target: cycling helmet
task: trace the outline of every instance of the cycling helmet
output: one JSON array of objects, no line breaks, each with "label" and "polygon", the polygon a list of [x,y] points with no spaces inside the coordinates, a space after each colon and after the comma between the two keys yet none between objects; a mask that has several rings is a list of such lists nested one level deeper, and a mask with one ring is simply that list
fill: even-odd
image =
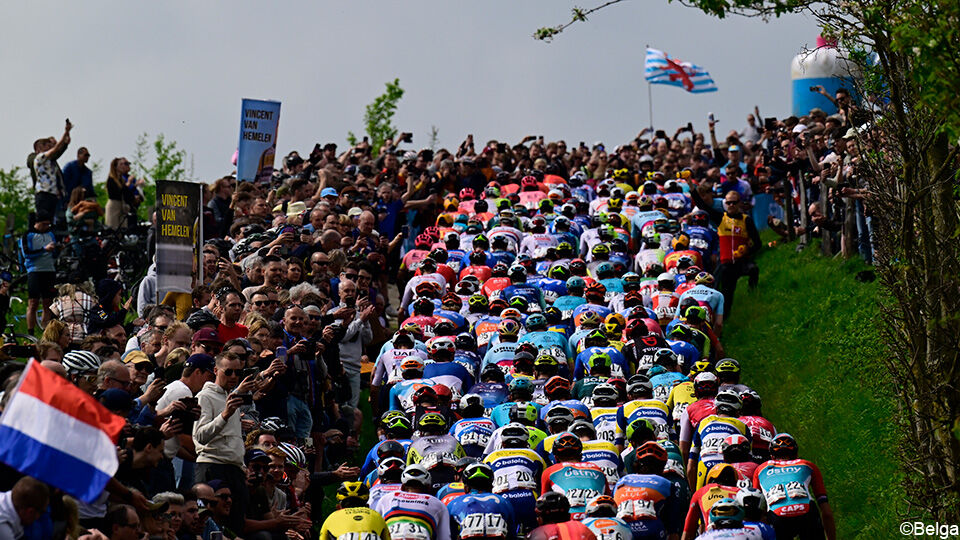
[{"label": "cycling helmet", "polygon": [[220,324],[219,319],[211,313],[205,310],[198,310],[188,316],[185,322],[192,330],[197,331],[204,326],[211,325],[215,326]]},{"label": "cycling helmet", "polygon": [[671,246],[674,251],[682,251],[687,250],[689,245],[690,239],[688,235],[681,233],[673,238],[671,242]]},{"label": "cycling helmet", "polygon": [[730,463],[737,463],[750,460],[752,447],[750,439],[740,434],[732,434],[723,439],[721,446],[721,450],[725,462]]},{"label": "cycling helmet", "polygon": [[378,445],[376,451],[378,462],[387,457],[391,457],[406,458],[406,450],[401,442],[391,439],[387,439]]},{"label": "cycling helmet", "polygon": [[599,495],[587,501],[585,511],[586,516],[591,517],[604,517],[609,518],[616,517],[617,513],[617,505],[613,497],[609,495]]},{"label": "cycling helmet", "polygon": [[796,441],[793,436],[787,433],[780,433],[774,437],[770,445],[770,454],[773,459],[796,459],[798,452],[798,446]]},{"label": "cycling helmet", "polygon": [[739,376],[740,372],[740,367],[739,362],[732,358],[724,358],[717,362],[715,369],[717,375],[721,377],[725,374]]},{"label": "cycling helmet", "polygon": [[700,285],[704,285],[710,287],[714,285],[715,281],[713,276],[709,272],[702,271],[695,276],[694,280],[695,284]]},{"label": "cycling helmet", "polygon": [[545,353],[540,353],[536,358],[534,363],[534,367],[542,370],[545,368],[557,368],[560,362],[553,356],[549,354]]},{"label": "cycling helmet", "polygon": [[356,506],[365,506],[369,498],[369,489],[362,481],[345,481],[338,487],[336,495],[337,500],[341,507]]},{"label": "cycling helmet", "polygon": [[569,521],[570,503],[567,497],[559,492],[549,491],[539,497],[536,502],[536,512],[542,522],[547,523],[562,522]]},{"label": "cycling helmet", "polygon": [[647,418],[639,418],[630,423],[627,427],[625,435],[627,440],[637,447],[647,441],[652,441],[656,439],[656,431],[652,423]]},{"label": "cycling helmet", "polygon": [[468,187],[469,188],[464,188],[460,190],[459,195],[460,200],[466,201],[467,200],[471,200],[476,198],[476,195],[473,189]]},{"label": "cycling helmet", "polygon": [[612,365],[612,361],[609,354],[603,351],[597,350],[592,353],[588,359],[588,366],[591,371],[598,367],[601,368],[610,369]]},{"label": "cycling helmet", "polygon": [[487,297],[481,294],[475,294],[469,297],[468,302],[471,310],[487,310],[489,307],[489,301]]},{"label": "cycling helmet", "polygon": [[432,316],[435,309],[435,305],[431,299],[426,297],[421,297],[413,302],[413,312],[417,315]]},{"label": "cycling helmet", "polygon": [[586,347],[605,347],[609,343],[609,339],[603,330],[598,329],[594,329],[584,337],[583,342]]},{"label": "cycling helmet", "polygon": [[605,261],[598,264],[595,268],[595,273],[598,279],[606,279],[614,277],[615,270],[613,264],[609,262]]},{"label": "cycling helmet", "polygon": [[282,442],[278,444],[278,448],[285,454],[287,463],[301,469],[305,468],[307,464],[306,454],[298,447],[290,443]]},{"label": "cycling helmet", "polygon": [[[440,358],[452,359],[456,349],[454,341],[449,335],[453,333],[452,331],[445,331],[442,335],[438,331],[438,335],[444,336],[432,340],[428,348],[431,358],[442,357]],[[453,325],[448,321],[442,321],[451,326]],[[441,327],[440,322],[435,327]]]},{"label": "cycling helmet", "polygon": [[570,272],[568,268],[563,265],[557,264],[548,269],[548,277],[558,280],[566,282],[570,277]]},{"label": "cycling helmet", "polygon": [[398,332],[404,332],[409,334],[418,340],[423,340],[423,332],[419,325],[410,322],[404,324],[399,328]]},{"label": "cycling helmet", "polygon": [[522,423],[512,422],[503,427],[500,433],[502,446],[509,448],[529,448],[529,431]]},{"label": "cycling helmet", "polygon": [[574,422],[575,418],[571,410],[567,407],[560,405],[558,405],[551,408],[545,413],[544,422],[547,426],[551,426],[553,424],[560,424],[564,430],[572,423]]},{"label": "cycling helmet", "polygon": [[441,247],[437,247],[430,251],[428,256],[439,264],[445,264],[448,259],[448,253],[446,249]]},{"label": "cycling helmet", "polygon": [[[443,308],[450,311],[459,312],[463,304],[462,298],[456,292],[450,292],[443,296],[441,300]],[[462,282],[468,287],[472,288],[473,286],[471,282]],[[474,292],[468,290],[468,294]],[[456,286],[459,287],[460,283]]]},{"label": "cycling helmet", "polygon": [[420,233],[415,239],[414,243],[416,248],[421,249],[429,249],[433,242],[432,238],[428,235],[424,233]]},{"label": "cycling helmet", "polygon": [[697,375],[704,372],[710,372],[712,368],[710,362],[706,360],[698,360],[690,367],[688,376],[691,378],[696,378]]},{"label": "cycling helmet", "polygon": [[421,465],[413,464],[406,467],[401,477],[401,484],[405,486],[412,485],[416,485],[424,488],[428,488],[432,487],[432,482],[431,475],[427,469]]},{"label": "cycling helmet", "polygon": [[553,376],[547,380],[544,386],[544,394],[549,400],[565,399],[569,397],[571,386],[569,380],[561,376]]},{"label": "cycling helmet", "polygon": [[414,405],[421,405],[428,403],[437,404],[439,400],[435,390],[432,386],[427,385],[418,386],[410,398]]},{"label": "cycling helmet", "polygon": [[649,460],[665,464],[668,459],[668,454],[666,450],[655,441],[647,441],[637,447],[636,454],[637,461]]},{"label": "cycling helmet", "polygon": [[[449,341],[451,345],[451,353],[452,351],[452,336],[456,334],[456,326],[450,320],[440,318],[434,325],[434,333],[439,339],[439,341]],[[437,341],[435,338],[434,342]]]},{"label": "cycling helmet", "polygon": [[591,395],[594,405],[603,406],[609,406],[616,405],[619,396],[616,387],[608,383],[600,383],[594,387]]},{"label": "cycling helmet", "polygon": [[479,249],[489,249],[489,240],[485,235],[481,233],[473,238],[473,246]]},{"label": "cycling helmet", "polygon": [[456,349],[460,351],[476,351],[477,347],[476,338],[468,333],[464,332],[457,335],[454,340]]},{"label": "cycling helmet", "polygon": [[424,364],[418,357],[408,357],[400,364],[401,373],[404,378],[419,378],[422,374],[424,370]]},{"label": "cycling helmet", "polygon": [[566,457],[577,457],[581,455],[583,446],[581,439],[571,432],[566,432],[561,434],[554,440],[551,453],[559,459]]},{"label": "cycling helmet", "polygon": [[707,213],[701,209],[697,208],[691,214],[689,220],[693,225],[700,226],[707,226],[709,223],[709,217]]},{"label": "cycling helmet", "polygon": [[546,330],[548,323],[546,318],[543,314],[536,313],[529,315],[525,323],[526,330],[529,332],[535,331]]},{"label": "cycling helmet", "polygon": [[278,417],[267,417],[260,422],[260,429],[263,431],[272,432],[276,432],[282,429],[286,428],[286,424]]},{"label": "cycling helmet", "polygon": [[519,264],[515,264],[509,267],[508,275],[512,280],[517,281],[525,281],[527,276],[526,268]]},{"label": "cycling helmet", "polygon": [[593,303],[603,302],[606,294],[606,287],[602,284],[598,282],[594,282],[587,285],[584,290],[584,296],[588,301],[592,298],[598,301]]},{"label": "cycling helmet", "polygon": [[625,288],[630,287],[631,288],[627,290],[634,290],[633,287],[639,287],[642,282],[642,277],[635,272],[626,272],[621,278],[625,287]]},{"label": "cycling helmet", "polygon": [[697,398],[711,397],[716,395],[719,387],[719,382],[715,374],[708,371],[697,374],[694,380],[694,391]]},{"label": "cycling helmet", "polygon": [[519,334],[520,326],[518,322],[512,319],[507,318],[501,321],[498,326],[498,334],[502,337],[507,336],[511,336],[515,337]]},{"label": "cycling helmet", "polygon": [[[392,411],[387,411],[381,415],[380,419],[380,423],[382,427],[384,427],[397,417],[407,417],[402,411],[396,410],[390,410]],[[279,421],[280,419],[275,417],[271,417]]]},{"label": "cycling helmet", "polygon": [[596,329],[600,325],[601,321],[599,314],[595,311],[591,310],[583,311],[579,316],[579,326],[585,328],[592,328]]},{"label": "cycling helmet", "polygon": [[667,289],[672,291],[675,287],[674,275],[666,272],[660,274],[657,278],[657,284],[659,288],[663,289]]},{"label": "cycling helmet", "polygon": [[486,382],[490,381],[497,382],[504,382],[505,376],[503,372],[498,365],[492,363],[482,368],[480,378],[481,382]]},{"label": "cycling helmet", "polygon": [[527,353],[531,355],[531,359],[535,358],[539,351],[536,345],[533,344],[533,343],[527,342],[517,344],[514,353]]},{"label": "cycling helmet", "polygon": [[536,177],[528,175],[522,178],[520,183],[521,189],[526,190],[533,190],[529,188],[532,188],[536,189],[538,183]]},{"label": "cycling helmet", "polygon": [[653,364],[656,365],[662,366],[669,369],[678,365],[679,361],[678,355],[671,349],[667,348],[661,348],[656,351],[653,356]]},{"label": "cycling helmet", "polygon": [[463,395],[459,402],[459,412],[465,418],[470,418],[482,416],[485,410],[485,404],[481,395],[474,393]]},{"label": "cycling helmet", "polygon": [[433,384],[433,388],[437,396],[439,405],[442,406],[449,406],[453,399],[453,395],[450,387],[444,384],[440,383]]},{"label": "cycling helmet", "polygon": [[591,253],[595,258],[604,259],[608,257],[610,253],[610,249],[608,245],[604,243],[600,243],[591,248]]},{"label": "cycling helmet", "polygon": [[626,326],[626,321],[623,315],[619,313],[611,313],[604,319],[604,328],[608,337],[612,339],[619,339],[622,335],[623,331]]},{"label": "cycling helmet", "polygon": [[634,396],[638,399],[651,399],[653,396],[653,384],[645,377],[635,380],[632,377],[627,389],[628,395],[632,397]]},{"label": "cycling helmet", "polygon": [[471,487],[480,488],[480,491],[489,491],[492,487],[494,476],[491,466],[482,462],[476,462],[467,465],[461,473],[461,481]]},{"label": "cycling helmet", "polygon": [[66,352],[62,359],[62,364],[68,374],[79,374],[96,372],[99,368],[101,364],[101,359],[93,352],[81,350]]},{"label": "cycling helmet", "polygon": [[531,403],[527,402],[513,403],[508,412],[508,417],[511,422],[516,422],[527,425],[533,425],[539,419],[539,410]]},{"label": "cycling helmet", "polygon": [[569,294],[576,296],[582,294],[586,286],[586,282],[582,277],[578,276],[572,276],[566,280],[566,287]]},{"label": "cycling helmet", "polygon": [[757,520],[767,512],[767,504],[763,492],[759,489],[751,487],[743,487],[736,493],[736,501],[744,510],[745,514],[745,518],[752,521]]},{"label": "cycling helmet", "polygon": [[[574,247],[569,242],[563,241],[556,246],[556,251],[558,258],[563,259],[573,258],[574,252]],[[559,217],[553,222],[558,229],[569,228],[569,221],[563,217]]]},{"label": "cycling helmet", "polygon": [[509,298],[508,302],[508,306],[517,310],[522,313],[526,313],[529,308],[529,303],[527,299],[522,296],[516,295]]},{"label": "cycling helmet", "polygon": [[429,432],[436,432],[445,431],[447,427],[447,420],[442,414],[435,412],[429,412],[422,416],[417,423],[417,427],[422,431]]},{"label": "cycling helmet", "polygon": [[597,434],[596,432],[596,428],[592,422],[584,418],[580,418],[571,423],[568,429],[568,431],[574,434],[578,437],[582,437],[586,436],[590,440],[596,439]]},{"label": "cycling helmet", "polygon": [[531,380],[523,377],[517,377],[509,384],[509,391],[511,394],[516,393],[522,394],[528,396],[532,396],[534,390],[534,386]]},{"label": "cycling helmet", "polygon": [[586,263],[581,259],[577,258],[572,260],[569,265],[571,274],[577,276],[585,276],[587,269]]},{"label": "cycling helmet", "polygon": [[691,305],[686,307],[685,311],[683,312],[685,321],[690,324],[698,325],[706,322],[708,315],[707,309],[699,305]]},{"label": "cycling helmet", "polygon": [[742,403],[738,394],[732,391],[721,391],[715,396],[714,401],[717,413],[735,416],[739,416],[742,405]]},{"label": "cycling helmet", "polygon": [[732,498],[726,497],[716,502],[711,506],[709,514],[710,518],[710,527],[713,529],[733,529],[742,527],[745,513],[742,507]]},{"label": "cycling helmet", "polygon": [[[504,308],[500,313],[500,317],[505,320],[510,319],[517,323],[519,328],[520,321],[523,319],[523,315],[518,309],[514,308]],[[497,299],[501,302],[503,302],[503,299]]]},{"label": "cycling helmet", "polygon": [[761,415],[762,402],[759,394],[755,391],[751,389],[747,389],[739,393],[742,402],[741,411],[741,415]]},{"label": "cycling helmet", "polygon": [[377,473],[381,481],[388,476],[392,476],[391,472],[402,472],[405,466],[405,460],[395,457],[387,457],[379,462],[377,466]]}]

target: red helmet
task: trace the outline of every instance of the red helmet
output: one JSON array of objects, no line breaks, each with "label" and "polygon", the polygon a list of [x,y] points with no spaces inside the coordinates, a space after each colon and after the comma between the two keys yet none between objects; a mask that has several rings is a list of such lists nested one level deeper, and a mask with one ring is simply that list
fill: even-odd
[{"label": "red helmet", "polygon": [[533,176],[524,176],[521,180],[521,189],[536,188],[538,184],[537,179]]},{"label": "red helmet", "polygon": [[469,188],[464,188],[460,191],[459,196],[460,200],[471,200],[477,198],[473,189],[468,187]]},{"label": "red helmet", "polygon": [[433,384],[433,389],[436,395],[440,405],[449,405],[453,398],[453,395],[449,387],[441,383]]},{"label": "red helmet", "polygon": [[589,296],[598,296],[602,298],[606,295],[606,289],[604,285],[598,282],[594,282],[589,284],[585,287],[584,296],[585,298]]},{"label": "red helmet", "polygon": [[430,236],[425,233],[420,233],[415,239],[415,247],[420,248],[427,249],[433,244],[433,240]]},{"label": "red helmet", "polygon": [[433,238],[433,242],[439,241],[440,237],[440,232],[438,227],[434,226],[430,226],[425,229],[423,233]]},{"label": "red helmet", "polygon": [[425,401],[430,401],[434,403],[438,403],[438,397],[436,392],[432,386],[424,385],[419,387],[413,392],[411,400],[416,405],[420,405]]}]

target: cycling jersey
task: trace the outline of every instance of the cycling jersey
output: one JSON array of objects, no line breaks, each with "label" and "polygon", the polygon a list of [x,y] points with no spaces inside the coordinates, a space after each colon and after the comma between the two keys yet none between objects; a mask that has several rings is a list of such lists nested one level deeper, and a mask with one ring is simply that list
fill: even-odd
[{"label": "cycling jersey", "polygon": [[704,527],[710,523],[709,514],[711,507],[717,502],[725,498],[735,498],[740,489],[739,487],[724,486],[716,483],[709,483],[698,489],[693,495],[691,499],[689,508],[687,511],[683,529],[685,534],[695,534],[703,523]]},{"label": "cycling jersey", "polygon": [[543,301],[543,296],[540,290],[534,286],[525,283],[515,283],[505,288],[501,292],[501,296],[508,300],[515,296],[519,296],[525,299],[531,305],[539,306],[541,310],[546,307]]},{"label": "cycling jersey", "polygon": [[619,410],[619,406],[598,406],[594,405],[590,410],[594,427],[597,435],[597,439],[611,443],[615,445],[623,446],[624,432],[620,427],[617,420]]},{"label": "cycling jersey", "polygon": [[465,485],[461,482],[452,482],[444,485],[437,491],[437,498],[446,505],[447,505],[455,499],[467,493]]},{"label": "cycling jersey", "polygon": [[750,528],[738,528],[734,529],[711,529],[696,537],[696,540],[764,540],[762,534],[757,530]]},{"label": "cycling jersey", "polygon": [[670,418],[678,425],[684,412],[689,405],[697,400],[694,391],[693,381],[681,381],[671,389],[670,393],[666,402],[666,406],[670,411]]},{"label": "cycling jersey", "polygon": [[[609,442],[597,439],[583,442],[582,461],[592,463],[598,466],[603,472],[606,477],[608,489],[612,493],[613,488],[619,480],[623,473],[623,463],[616,446]],[[552,450],[552,441],[550,446]]]},{"label": "cycling jersey", "polygon": [[519,338],[518,343],[532,343],[537,347],[541,354],[549,354],[558,360],[560,364],[566,363],[567,360],[572,354],[568,341],[563,334],[549,330],[529,332],[523,335]]},{"label": "cycling jersey", "polygon": [[448,505],[452,525],[456,528],[458,537],[462,540],[481,540],[514,538],[516,534],[516,520],[513,507],[507,500],[495,494],[473,492],[455,498]]},{"label": "cycling jersey", "polygon": [[592,498],[609,492],[606,477],[602,470],[594,463],[580,462],[565,462],[552,465],[543,472],[541,486],[541,492],[554,491],[565,495],[570,503],[571,519],[582,519],[584,515],[586,504]]},{"label": "cycling jersey", "polygon": [[694,432],[700,421],[707,417],[716,413],[714,398],[703,398],[692,403],[681,413],[679,440],[681,442],[692,442],[694,436]]},{"label": "cycling jersey", "polygon": [[[377,502],[385,496],[386,494],[401,491],[402,485],[398,483],[394,484],[387,484],[380,482],[374,482],[370,487],[370,493],[368,502],[368,506],[372,508],[376,507]],[[372,474],[377,472],[374,470]]]},{"label": "cycling jersey", "polygon": [[562,316],[564,320],[572,319],[575,308],[581,305],[586,304],[586,300],[580,296],[564,295],[566,296],[559,296],[554,300],[552,305],[561,311]]},{"label": "cycling jersey", "polygon": [[[529,403],[527,402],[505,402],[495,407],[490,414],[490,418],[497,427],[502,427],[510,423],[509,412],[513,406],[519,403]],[[542,406],[538,403],[528,402],[537,409],[538,415]]]},{"label": "cycling jersey", "polygon": [[670,349],[674,351],[678,355],[680,362],[680,366],[687,370],[701,358],[700,351],[693,345],[684,341],[676,341],[667,339],[667,343]]},{"label": "cycling jersey", "polygon": [[[429,469],[438,465],[454,465],[457,460],[465,456],[464,450],[456,438],[448,434],[440,435],[426,435],[416,438],[407,450],[407,465],[420,464]],[[434,483],[442,483],[435,479]]]},{"label": "cycling jersey", "polygon": [[372,386],[381,386],[385,384],[391,384],[402,380],[400,370],[400,366],[404,360],[413,357],[425,361],[428,355],[423,351],[416,349],[399,349],[393,348],[380,355],[376,362],[372,376],[371,383]]},{"label": "cycling jersey", "polygon": [[611,377],[630,377],[630,367],[620,350],[612,346],[606,347],[590,347],[577,354],[574,367],[574,378],[578,379],[584,377],[588,371],[589,361],[590,356],[596,353],[606,353],[610,358],[612,362],[611,371]]},{"label": "cycling jersey", "polygon": [[750,432],[746,425],[737,418],[712,415],[700,421],[695,432],[690,455],[690,459],[698,459],[697,484],[698,489],[703,485],[706,475],[710,468],[719,463],[723,463],[723,457],[721,451],[723,439],[732,434],[739,434],[750,437]]},{"label": "cycling jersey", "polygon": [[[482,283],[481,292],[488,297],[491,301],[501,296],[503,290],[512,284],[511,278],[503,276],[504,277],[492,277]],[[503,298],[507,299],[510,297],[505,297]]]},{"label": "cycling jersey", "polygon": [[459,313],[441,308],[442,309],[435,309],[434,316],[440,319],[444,319],[454,324],[458,333],[467,330],[467,322],[465,317]]},{"label": "cycling jersey", "polygon": [[791,517],[803,515],[809,512],[818,512],[814,502],[821,504],[827,501],[827,495],[819,469],[811,462],[800,459],[793,460],[770,460],[759,466],[754,474],[753,485],[762,490],[766,499],[769,510],[778,516]]},{"label": "cycling jersey", "polygon": [[447,509],[440,500],[431,495],[402,491],[385,494],[373,508],[383,516],[387,523],[390,535],[390,540],[451,540],[449,514]]},{"label": "cycling jersey", "polygon": [[652,367],[655,353],[659,350],[667,347],[667,343],[662,336],[653,333],[627,342],[623,347],[622,352],[631,365],[636,366],[637,373],[644,373]]},{"label": "cycling jersey", "polygon": [[506,400],[508,396],[508,387],[503,383],[481,382],[473,385],[467,393],[479,394],[483,400],[485,409],[491,409]]},{"label": "cycling jersey", "polygon": [[634,534],[643,538],[657,537],[661,530],[671,534],[679,533],[682,527],[683,513],[685,509],[677,494],[675,486],[668,480],[659,475],[645,474],[628,474],[620,479],[613,492],[614,499],[618,506],[617,517],[627,522]]},{"label": "cycling jersey", "polygon": [[565,282],[561,280],[549,278],[541,278],[536,285],[542,292],[544,300],[547,305],[553,305],[557,299],[567,294],[567,291]]},{"label": "cycling jersey", "polygon": [[545,461],[534,451],[528,448],[501,448],[490,453],[483,461],[491,466],[494,474],[493,487],[493,492],[498,494],[517,489],[524,489],[539,493],[539,482],[542,474],[546,467]]},{"label": "cycling jersey", "polygon": [[662,326],[666,325],[673,319],[676,314],[677,307],[679,306],[679,298],[675,293],[668,291],[660,291],[651,297],[651,307],[657,316],[658,323]]},{"label": "cycling jersey", "polygon": [[687,377],[678,372],[664,371],[660,373],[654,373],[652,368],[651,373],[650,381],[653,386],[654,398],[665,403],[669,397],[670,393],[676,384],[686,381]]},{"label": "cycling jersey", "polygon": [[399,410],[409,415],[415,411],[416,407],[412,400],[414,392],[418,389],[424,386],[432,386],[437,383],[430,379],[419,379],[402,380],[395,384],[390,390],[389,396],[390,410]]},{"label": "cycling jersey", "polygon": [[686,298],[692,298],[699,303],[706,304],[712,313],[721,316],[724,314],[724,295],[719,291],[703,284],[697,285],[683,293],[680,299],[681,304]]},{"label": "cycling jersey", "polygon": [[[538,428],[530,426],[525,426],[529,434],[528,443],[531,448],[536,448],[547,437],[547,433]],[[488,455],[497,450],[502,449],[502,442],[501,438],[503,429],[507,426],[503,426],[496,429],[490,439],[484,453]]]},{"label": "cycling jersey", "polygon": [[500,342],[496,344],[491,344],[489,349],[484,356],[481,366],[481,370],[489,364],[494,364],[502,368],[505,373],[513,364],[514,352],[519,342]]},{"label": "cycling jersey", "polygon": [[448,387],[452,392],[455,400],[462,394],[465,388],[469,388],[473,383],[473,377],[465,366],[457,362],[450,361],[448,362],[433,362],[427,363],[424,367],[424,378],[428,378],[436,383],[442,384]]},{"label": "cycling jersey", "polygon": [[618,409],[617,422],[621,433],[625,433],[628,426],[638,419],[645,419],[653,423],[656,439],[667,439],[669,434],[669,425],[668,408],[662,401],[654,399],[640,399],[627,402]]},{"label": "cycling jersey", "polygon": [[752,448],[755,454],[766,457],[769,453],[769,447],[773,439],[777,435],[777,430],[771,422],[762,416],[742,416],[738,418],[751,429],[752,441]]},{"label": "cycling jersey", "polygon": [[588,517],[581,522],[592,531],[598,540],[632,540],[633,534],[629,526],[617,517]]},{"label": "cycling jersey", "polygon": [[379,513],[367,507],[352,507],[338,510],[329,515],[323,523],[319,538],[323,540],[391,540],[386,521]]},{"label": "cycling jersey", "polygon": [[496,427],[492,421],[487,418],[482,417],[478,418],[465,418],[458,421],[452,426],[449,433],[457,439],[467,456],[480,458],[481,457]]},{"label": "cycling jersey", "polygon": [[[368,452],[361,468],[360,474],[361,478],[366,477],[371,471],[375,471],[378,462],[377,455],[377,449],[387,440],[383,440],[376,443]],[[403,445],[405,451],[407,451],[412,443],[411,439],[394,439]]]}]

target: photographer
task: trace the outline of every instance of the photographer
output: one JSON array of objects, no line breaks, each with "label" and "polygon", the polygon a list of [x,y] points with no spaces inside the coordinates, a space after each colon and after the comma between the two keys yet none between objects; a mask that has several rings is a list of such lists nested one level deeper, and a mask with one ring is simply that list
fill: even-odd
[{"label": "photographer", "polygon": [[[175,490],[175,480],[172,459],[178,456],[186,462],[195,462],[196,457],[191,436],[194,421],[200,414],[199,404],[194,396],[200,391],[205,383],[214,381],[215,360],[212,356],[205,354],[195,354],[186,359],[181,378],[168,384],[157,403],[158,414],[172,416],[181,422],[181,434],[165,441],[163,450],[164,458],[159,465],[152,481],[154,490],[158,492]],[[183,482],[189,485],[192,481],[192,475]]]},{"label": "photographer", "polygon": [[339,307],[331,309],[328,313],[334,316],[346,330],[339,346],[341,363],[350,383],[351,394],[347,404],[356,410],[359,399],[360,385],[361,357],[363,353],[363,347],[372,340],[373,336],[369,320],[374,314],[376,309],[364,291],[363,296],[359,297],[356,283],[349,279],[343,279],[339,285],[341,303]]},{"label": "photographer", "polygon": [[194,423],[193,438],[197,453],[197,466],[195,476],[196,482],[208,482],[214,479],[219,479],[229,486],[234,497],[234,503],[230,515],[230,526],[235,530],[242,530],[244,513],[247,503],[243,465],[244,448],[240,415],[236,413],[241,406],[252,403],[252,392],[256,390],[256,376],[250,376],[240,382],[243,364],[237,356],[230,353],[223,353],[218,356],[214,368],[215,382],[205,382],[197,397],[201,410],[200,418]]}]

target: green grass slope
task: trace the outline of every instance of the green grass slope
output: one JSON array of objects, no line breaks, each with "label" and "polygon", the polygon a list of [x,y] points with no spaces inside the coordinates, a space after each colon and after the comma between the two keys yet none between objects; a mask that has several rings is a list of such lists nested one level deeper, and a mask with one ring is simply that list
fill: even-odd
[{"label": "green grass slope", "polygon": [[891,418],[895,404],[888,389],[889,377],[880,363],[883,351],[877,328],[879,319],[877,283],[859,283],[853,277],[866,267],[857,259],[846,261],[820,256],[818,244],[796,254],[794,243],[764,250],[757,261],[761,271],[758,290],[749,291],[744,280],[739,283],[731,318],[724,331],[723,341],[728,355],[741,361],[745,383],[758,391],[763,400],[764,413],[781,432],[790,432],[798,440],[801,457],[813,461],[821,469],[837,522],[839,538],[883,538],[897,535],[897,503],[905,500],[893,451],[897,435]]}]

